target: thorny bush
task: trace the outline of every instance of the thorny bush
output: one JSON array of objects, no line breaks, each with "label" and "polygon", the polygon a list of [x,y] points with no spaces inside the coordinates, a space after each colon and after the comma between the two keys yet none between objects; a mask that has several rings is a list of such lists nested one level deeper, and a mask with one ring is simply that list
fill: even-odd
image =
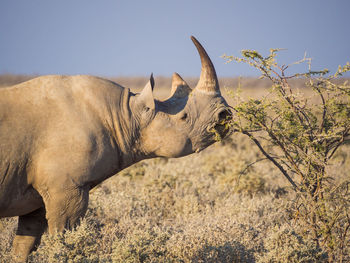
[{"label": "thorny bush", "polygon": [[[222,56],[229,62],[234,61],[247,63],[261,72],[261,78],[268,78],[272,84],[270,91],[263,98],[243,100],[241,96],[242,91],[240,87],[233,96],[236,101],[234,108],[235,115],[230,124],[235,131],[247,135],[255,144],[264,156],[263,160],[269,160],[286,177],[297,194],[290,207],[291,218],[303,228],[302,235],[311,237],[315,242],[317,247],[328,253],[328,261],[337,261],[342,262],[349,257],[348,253],[350,225],[350,184],[349,177],[343,179],[335,178],[332,173],[332,169],[338,149],[346,143],[349,136],[350,126],[350,86],[346,80],[339,77],[350,70],[350,63],[339,67],[335,74],[329,75],[329,70],[317,71],[310,71],[311,60],[306,57],[292,64],[308,63],[308,72],[287,75],[286,71],[291,65],[279,65],[275,57],[280,49],[271,49],[269,54],[266,58],[256,51],[242,50],[242,57]],[[289,84],[295,78],[304,78],[306,86],[313,91],[312,97],[305,97],[305,93]]]}]

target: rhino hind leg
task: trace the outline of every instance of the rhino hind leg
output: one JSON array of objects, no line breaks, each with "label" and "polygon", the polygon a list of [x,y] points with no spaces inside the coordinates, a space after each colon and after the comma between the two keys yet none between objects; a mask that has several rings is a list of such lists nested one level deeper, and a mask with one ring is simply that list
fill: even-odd
[{"label": "rhino hind leg", "polygon": [[13,248],[12,253],[15,261],[20,262],[25,262],[28,256],[31,252],[35,250],[40,243],[41,237],[43,233],[47,227],[47,221],[45,218],[45,211],[44,207],[34,211],[30,213],[25,215],[19,216],[18,224],[18,228],[13,243]]}]

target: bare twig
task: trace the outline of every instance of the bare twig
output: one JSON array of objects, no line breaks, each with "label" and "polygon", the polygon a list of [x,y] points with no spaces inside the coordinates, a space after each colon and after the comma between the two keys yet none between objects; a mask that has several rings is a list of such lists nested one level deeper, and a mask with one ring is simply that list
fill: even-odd
[{"label": "bare twig", "polygon": [[249,132],[243,131],[243,134],[245,134],[250,137],[249,138],[253,140],[253,142],[257,145],[259,149],[267,159],[268,159],[278,168],[291,184],[293,187],[295,191],[300,191],[298,187],[288,174],[286,170],[271,156],[267,153],[257,139],[252,135]]}]

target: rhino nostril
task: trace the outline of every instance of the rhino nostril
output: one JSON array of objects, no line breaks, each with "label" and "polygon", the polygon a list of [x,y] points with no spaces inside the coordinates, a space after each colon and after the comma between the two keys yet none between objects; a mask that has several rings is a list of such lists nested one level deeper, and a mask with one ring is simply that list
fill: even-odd
[{"label": "rhino nostril", "polygon": [[219,122],[223,121],[227,121],[232,119],[232,112],[228,109],[224,109],[226,110],[221,110],[223,111],[219,112],[218,116]]},{"label": "rhino nostril", "polygon": [[229,123],[232,119],[232,111],[226,108],[218,113],[218,120],[214,127],[214,128],[218,133],[221,137],[225,137],[228,133],[229,135]]}]

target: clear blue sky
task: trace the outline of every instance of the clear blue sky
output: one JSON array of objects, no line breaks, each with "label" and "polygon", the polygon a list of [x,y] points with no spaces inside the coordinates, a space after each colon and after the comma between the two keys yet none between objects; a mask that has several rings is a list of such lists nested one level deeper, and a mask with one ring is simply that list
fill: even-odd
[{"label": "clear blue sky", "polygon": [[266,54],[269,48],[287,48],[281,58],[283,63],[289,63],[301,58],[305,51],[313,60],[313,70],[322,69],[326,67],[334,71],[339,64],[344,64],[350,60],[350,0],[344,0],[220,0],[216,1],[210,0],[150,0],[144,1],[122,0],[61,0],[57,1],[37,0],[0,0],[0,73],[41,74],[90,74],[104,76],[146,76],[152,72],[157,76],[169,76],[175,71],[185,76],[199,76],[200,62],[194,46],[189,38],[192,34],[204,45],[213,61],[219,76],[257,75],[257,72],[244,65],[225,64],[221,57],[224,53],[238,55],[241,49],[254,49]]}]

